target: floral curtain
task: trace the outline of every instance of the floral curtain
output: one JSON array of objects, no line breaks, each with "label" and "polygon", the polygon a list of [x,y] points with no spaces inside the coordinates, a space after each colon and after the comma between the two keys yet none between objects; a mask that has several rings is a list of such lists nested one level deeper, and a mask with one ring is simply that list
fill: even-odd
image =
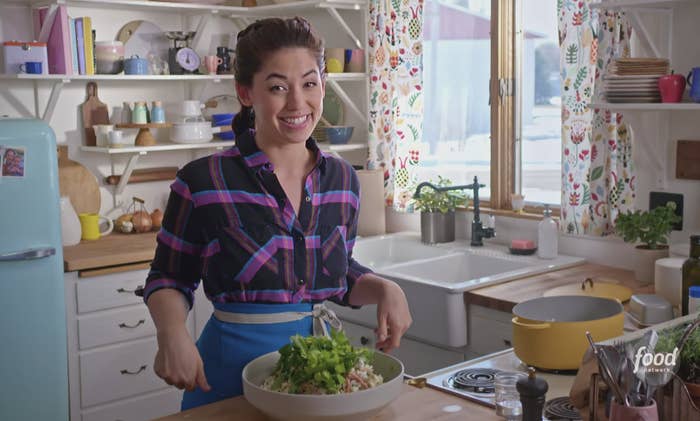
[{"label": "floral curtain", "polygon": [[412,194],[409,190],[416,180],[412,170],[419,163],[423,108],[422,91],[422,46],[423,0],[369,0],[370,27],[368,39],[369,49],[370,91],[369,118],[369,148],[368,169],[384,169],[385,198],[387,206],[393,206],[396,210],[405,211]]},{"label": "floral curtain", "polygon": [[562,93],[562,139],[563,143],[561,228],[570,234],[608,236],[613,230],[613,222],[620,211],[624,211],[633,207],[635,177],[632,162],[631,136],[621,114],[609,111],[589,108],[590,102],[603,101],[602,80],[611,61],[616,57],[629,57],[631,27],[622,13],[590,9],[591,0],[560,0],[558,4],[559,32],[563,88]]}]

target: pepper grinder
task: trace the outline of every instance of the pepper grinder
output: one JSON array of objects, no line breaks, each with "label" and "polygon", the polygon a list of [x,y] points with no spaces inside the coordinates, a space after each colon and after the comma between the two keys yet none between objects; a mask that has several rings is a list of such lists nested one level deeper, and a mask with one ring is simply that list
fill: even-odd
[{"label": "pepper grinder", "polygon": [[522,405],[522,421],[541,421],[545,399],[545,395],[548,389],[548,385],[546,381],[535,376],[535,369],[528,366],[528,377],[519,379],[516,384],[516,388],[519,392]]}]

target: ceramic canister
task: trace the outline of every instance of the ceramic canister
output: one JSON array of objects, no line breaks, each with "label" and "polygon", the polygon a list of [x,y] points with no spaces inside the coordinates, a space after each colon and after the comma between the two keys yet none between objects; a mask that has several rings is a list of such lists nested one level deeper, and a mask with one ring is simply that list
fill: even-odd
[{"label": "ceramic canister", "polygon": [[655,264],[654,283],[655,289],[655,293],[670,302],[672,306],[679,307],[681,303],[682,267],[685,258],[671,257],[669,258],[656,259]]},{"label": "ceramic canister", "polygon": [[124,44],[120,41],[99,41],[95,43],[95,49],[96,71],[99,74],[118,74],[123,70],[124,60]]}]

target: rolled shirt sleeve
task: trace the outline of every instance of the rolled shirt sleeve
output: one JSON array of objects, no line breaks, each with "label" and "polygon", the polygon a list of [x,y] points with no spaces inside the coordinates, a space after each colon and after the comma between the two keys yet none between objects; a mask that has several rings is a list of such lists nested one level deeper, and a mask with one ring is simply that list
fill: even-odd
[{"label": "rolled shirt sleeve", "polygon": [[154,259],[151,264],[151,269],[147,277],[143,295],[145,303],[153,292],[163,288],[173,288],[183,293],[191,309],[194,298],[194,292],[199,284],[202,274],[202,257],[203,243],[201,219],[197,215],[197,209],[193,201],[189,186],[181,170],[172,185],[161,228],[157,236],[157,245]]}]

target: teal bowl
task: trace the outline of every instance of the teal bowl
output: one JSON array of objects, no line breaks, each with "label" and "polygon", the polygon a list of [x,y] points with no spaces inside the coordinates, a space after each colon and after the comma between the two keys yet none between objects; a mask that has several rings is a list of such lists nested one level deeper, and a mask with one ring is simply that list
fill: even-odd
[{"label": "teal bowl", "polygon": [[352,136],[354,127],[352,126],[331,126],[327,127],[323,127],[326,135],[326,139],[332,144],[340,145],[341,144],[347,144]]}]

